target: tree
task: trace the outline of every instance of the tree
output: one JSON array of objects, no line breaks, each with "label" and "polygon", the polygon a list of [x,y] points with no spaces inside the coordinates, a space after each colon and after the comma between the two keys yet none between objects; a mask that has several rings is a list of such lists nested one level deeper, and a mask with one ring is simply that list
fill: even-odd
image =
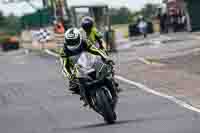
[{"label": "tree", "polygon": [[0,10],[0,25],[3,25],[5,20],[5,17],[4,17],[2,12]]},{"label": "tree", "polygon": [[15,16],[12,14],[11,14],[8,16],[3,16],[1,12],[0,14],[0,28],[1,32],[7,33],[8,34],[13,35],[17,34],[20,30],[20,25],[19,18]]},{"label": "tree", "polygon": [[5,22],[6,20],[6,24],[9,26],[7,27],[11,26],[9,27],[14,27],[18,25],[15,25],[19,22],[19,18],[14,15],[15,14],[10,14],[7,18],[6,16]]},{"label": "tree", "polygon": [[131,15],[129,17],[129,23],[137,23],[139,15],[140,16],[141,16],[141,12],[139,11],[138,11],[131,13]]},{"label": "tree", "polygon": [[119,9],[113,9],[115,8],[111,9],[110,10],[112,24],[125,24],[129,23],[129,20],[131,16],[131,14],[130,10],[126,7],[122,7]]},{"label": "tree", "polygon": [[130,10],[126,7],[121,7],[118,12],[118,15],[127,16],[130,14]]},{"label": "tree", "polygon": [[142,8],[141,12],[144,17],[144,18],[149,19],[150,19],[156,15],[158,11],[158,7],[160,7],[156,4],[146,4],[144,8]]}]

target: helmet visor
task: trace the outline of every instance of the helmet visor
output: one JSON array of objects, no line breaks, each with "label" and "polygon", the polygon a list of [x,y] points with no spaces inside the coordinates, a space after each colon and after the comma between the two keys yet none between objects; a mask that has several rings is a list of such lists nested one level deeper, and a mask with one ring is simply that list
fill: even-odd
[{"label": "helmet visor", "polygon": [[66,47],[71,50],[74,50],[79,47],[81,42],[80,37],[76,38],[78,39],[67,39],[65,44],[65,48]]},{"label": "helmet visor", "polygon": [[66,45],[71,46],[76,46],[80,44],[80,37],[76,39],[70,39],[66,40]]}]

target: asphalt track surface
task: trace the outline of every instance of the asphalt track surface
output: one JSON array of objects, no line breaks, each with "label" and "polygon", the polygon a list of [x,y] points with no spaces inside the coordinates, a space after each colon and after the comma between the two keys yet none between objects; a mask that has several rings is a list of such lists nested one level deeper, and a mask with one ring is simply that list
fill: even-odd
[{"label": "asphalt track surface", "polygon": [[[141,89],[125,83],[120,82],[120,86],[125,90],[120,95],[120,100],[117,109],[118,119],[115,125],[106,125],[101,117],[94,112],[87,108],[83,108],[78,96],[72,95],[67,90],[67,83],[63,78],[60,72],[60,67],[58,62],[54,57],[35,54],[31,54],[27,55],[7,56],[0,57],[0,133],[200,133],[200,114],[181,107],[174,103],[161,97],[156,96],[143,91]],[[119,70],[122,72],[128,70]]]}]

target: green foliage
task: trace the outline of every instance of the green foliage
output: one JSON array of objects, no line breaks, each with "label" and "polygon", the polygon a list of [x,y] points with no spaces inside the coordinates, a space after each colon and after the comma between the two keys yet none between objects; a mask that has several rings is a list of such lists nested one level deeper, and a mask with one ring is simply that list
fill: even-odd
[{"label": "green foliage", "polygon": [[145,19],[152,19],[152,17],[156,16],[158,11],[158,7],[160,7],[156,4],[151,4],[149,3],[145,5],[144,8],[142,8],[141,12]]},{"label": "green foliage", "polygon": [[20,31],[20,23],[19,18],[15,16],[12,14],[8,16],[3,16],[1,12],[0,15],[0,32],[4,33],[5,34],[11,35],[15,35],[19,33]]},{"label": "green foliage", "polygon": [[50,24],[52,17],[50,13],[50,9],[41,9],[43,10],[38,10],[37,12],[30,14],[25,15],[20,19],[23,27],[24,29],[26,26],[31,27],[41,27],[39,26]]},{"label": "green foliage", "polygon": [[7,41],[10,37],[9,35],[1,35],[0,38],[0,46],[1,44],[2,43],[3,43]]},{"label": "green foliage", "polygon": [[112,9],[110,10],[111,14],[111,20],[112,24],[125,24],[129,23],[129,21],[131,18],[131,13],[129,9],[125,7],[121,7],[120,9]]},{"label": "green foliage", "polygon": [[153,17],[157,15],[158,9],[159,6],[156,4],[146,4],[141,10],[136,12],[132,12],[126,7],[122,7],[119,9],[111,9],[110,12],[111,16],[111,20],[112,24],[122,24],[135,23],[140,15],[145,16],[143,17],[147,20],[151,20],[152,18]]},{"label": "green foliage", "polygon": [[4,24],[5,17],[4,17],[2,12],[0,12],[0,25]]},{"label": "green foliage", "polygon": [[143,14],[139,11],[137,12],[133,12],[129,17],[129,23],[137,23],[138,17]]}]

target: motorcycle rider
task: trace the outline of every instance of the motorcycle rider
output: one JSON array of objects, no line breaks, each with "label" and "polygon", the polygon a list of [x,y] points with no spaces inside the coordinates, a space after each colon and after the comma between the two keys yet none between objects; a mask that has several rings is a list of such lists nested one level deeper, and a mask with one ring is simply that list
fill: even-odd
[{"label": "motorcycle rider", "polygon": [[139,16],[139,20],[138,27],[139,31],[144,37],[145,39],[147,36],[147,32],[148,28],[147,30],[148,26],[148,25],[143,16]]},{"label": "motorcycle rider", "polygon": [[[100,47],[96,47],[101,50],[102,50],[108,55],[106,48],[106,44],[100,32],[98,32],[97,28],[95,26],[93,18],[92,18],[88,16],[84,17],[83,17],[81,22],[81,26],[84,31],[85,31],[86,35],[86,39],[90,40],[92,43],[92,44],[96,46],[95,44],[98,44],[99,46]],[[122,90],[123,89],[119,88],[119,85],[116,81],[115,84],[117,87],[117,92],[121,92]]]},{"label": "motorcycle rider", "polygon": [[62,49],[60,54],[61,60],[63,67],[63,75],[69,79],[69,89],[75,94],[80,94],[80,89],[78,85],[76,83],[76,73],[74,73],[75,66],[74,66],[79,56],[82,52],[86,51],[92,54],[101,56],[101,57],[104,62],[112,64],[113,62],[102,49],[98,49],[88,40],[83,40],[80,31],[76,28],[71,28],[67,30],[64,37],[65,37],[64,47]]},{"label": "motorcycle rider", "polygon": [[92,44],[96,45],[97,43],[99,46],[99,48],[106,51],[106,43],[104,41],[102,36],[100,32],[98,32],[97,28],[95,26],[94,21],[91,17],[87,16],[83,18],[82,17],[81,26],[83,30],[84,30],[86,34],[86,38],[92,42]]}]

